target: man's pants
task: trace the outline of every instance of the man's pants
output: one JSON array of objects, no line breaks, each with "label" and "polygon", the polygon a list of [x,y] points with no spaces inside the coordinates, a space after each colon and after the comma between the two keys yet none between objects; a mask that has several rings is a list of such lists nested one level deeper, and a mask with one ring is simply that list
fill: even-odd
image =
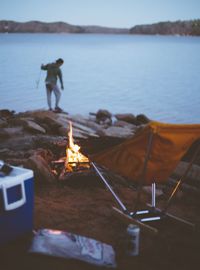
[{"label": "man's pants", "polygon": [[46,84],[47,100],[47,102],[50,110],[52,108],[51,103],[51,96],[52,92],[54,92],[55,98],[55,107],[59,107],[58,106],[60,100],[61,94],[60,90],[57,85],[49,84],[50,83]]}]

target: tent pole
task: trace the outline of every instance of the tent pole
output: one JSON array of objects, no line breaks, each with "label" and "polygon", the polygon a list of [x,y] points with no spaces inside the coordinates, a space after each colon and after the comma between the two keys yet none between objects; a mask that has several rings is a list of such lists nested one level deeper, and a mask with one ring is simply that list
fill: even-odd
[{"label": "tent pole", "polygon": [[122,208],[123,212],[127,213],[128,211],[124,204],[122,202],[113,190],[111,186],[110,186],[105,178],[99,170],[92,161],[91,164],[92,165],[94,169],[102,180],[108,189],[112,194],[115,199],[121,208]]},{"label": "tent pole", "polygon": [[155,208],[156,206],[156,183],[154,183],[156,182],[152,183],[152,208]]},{"label": "tent pole", "polygon": [[140,197],[143,185],[145,181],[147,169],[147,166],[151,150],[153,138],[153,133],[151,130],[148,141],[147,149],[144,162],[143,171],[142,171],[140,180],[139,185],[136,201],[135,206],[135,213],[136,213],[138,206],[140,202]]},{"label": "tent pole", "polygon": [[168,200],[167,201],[166,205],[162,212],[165,213],[166,213],[166,212],[170,205],[172,200],[176,194],[180,186],[187,176],[192,166],[195,161],[200,150],[200,145],[199,145],[193,156],[184,173],[180,179],[179,179],[170,196]]}]

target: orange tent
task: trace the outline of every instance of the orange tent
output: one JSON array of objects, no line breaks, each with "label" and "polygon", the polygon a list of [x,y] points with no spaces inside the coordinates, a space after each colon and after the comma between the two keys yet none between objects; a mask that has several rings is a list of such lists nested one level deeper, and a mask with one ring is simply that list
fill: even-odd
[{"label": "orange tent", "polygon": [[144,184],[150,184],[154,182],[160,183],[165,182],[176,167],[179,161],[194,142],[200,138],[200,124],[167,124],[153,121],[137,132],[132,138],[127,140],[121,144],[91,156],[90,159],[100,165],[104,166],[108,169],[131,180],[136,182],[143,181]]}]

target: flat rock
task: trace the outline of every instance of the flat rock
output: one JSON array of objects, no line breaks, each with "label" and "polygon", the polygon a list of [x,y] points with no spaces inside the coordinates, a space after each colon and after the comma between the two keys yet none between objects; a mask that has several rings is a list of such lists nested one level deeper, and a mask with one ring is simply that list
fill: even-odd
[{"label": "flat rock", "polygon": [[129,123],[121,120],[118,120],[114,122],[113,125],[113,126],[127,128],[134,130],[138,129],[136,128],[138,127],[134,124]]},{"label": "flat rock", "polygon": [[42,127],[33,121],[29,120],[24,120],[26,124],[25,125],[25,129],[32,132],[37,133],[45,134],[46,132],[46,130]]},{"label": "flat rock", "polygon": [[97,133],[101,136],[113,137],[118,138],[128,138],[132,137],[134,133],[133,130],[129,129],[130,128],[125,128],[113,126],[110,127],[105,129],[103,129]]},{"label": "flat rock", "polygon": [[2,129],[7,133],[8,137],[12,137],[19,136],[22,134],[23,134],[23,127],[10,127]]},{"label": "flat rock", "polygon": [[[75,122],[80,124],[84,126],[92,128],[92,130],[96,131],[101,130],[102,126],[95,122],[93,118],[84,117],[84,116],[78,114],[76,115],[70,115],[64,116],[64,120],[65,118],[68,122],[71,121],[74,123],[75,123]],[[61,113],[58,118],[63,117]]]},{"label": "flat rock", "polygon": [[[73,129],[73,137],[79,139],[87,139],[88,137],[89,136],[85,133],[79,130],[75,129]],[[61,127],[58,129],[59,135],[63,136],[67,136],[65,137],[68,138],[68,135],[69,129],[65,127]]]}]

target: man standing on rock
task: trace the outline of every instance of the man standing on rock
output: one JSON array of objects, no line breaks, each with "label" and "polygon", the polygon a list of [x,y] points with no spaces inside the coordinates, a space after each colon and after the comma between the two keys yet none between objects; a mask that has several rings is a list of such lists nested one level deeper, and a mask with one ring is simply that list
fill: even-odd
[{"label": "man standing on rock", "polygon": [[51,98],[52,91],[54,92],[55,98],[55,112],[62,112],[62,109],[58,106],[60,101],[61,93],[59,88],[57,84],[57,78],[59,78],[61,86],[61,89],[64,90],[63,82],[62,77],[62,72],[60,68],[60,67],[64,62],[64,60],[60,58],[58,59],[57,59],[55,63],[52,63],[44,65],[42,63],[41,68],[42,70],[46,70],[47,71],[47,75],[45,80],[47,96],[47,101],[49,108],[50,111],[52,111]]}]

